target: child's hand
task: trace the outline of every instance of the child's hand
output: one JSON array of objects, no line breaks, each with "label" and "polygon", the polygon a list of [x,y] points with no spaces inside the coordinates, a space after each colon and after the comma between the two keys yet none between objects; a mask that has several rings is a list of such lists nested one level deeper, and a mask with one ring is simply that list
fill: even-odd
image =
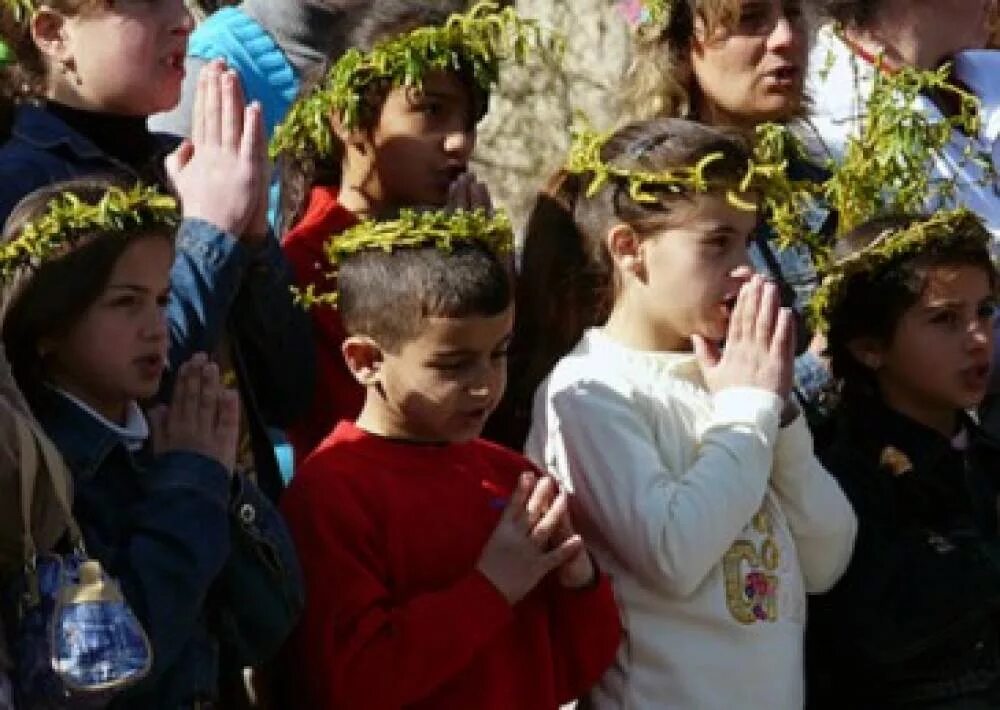
[{"label": "child's hand", "polygon": [[458,210],[472,211],[481,208],[492,214],[493,206],[488,187],[476,178],[472,172],[465,172],[458,176],[450,186],[448,192],[447,207]]},{"label": "child's hand", "polygon": [[[528,501],[536,487],[535,475],[526,473],[521,476],[504,512],[481,554],[477,567],[512,605],[528,594],[544,576],[554,569],[559,568],[583,550],[582,539],[577,535],[573,535],[547,551],[551,539],[559,523],[559,511],[550,506],[534,524],[529,518]],[[547,494],[543,488],[539,498]]]},{"label": "child's hand", "polygon": [[221,386],[219,367],[200,352],[179,368],[171,404],[156,408],[150,414],[155,453],[160,454],[172,451],[186,451],[198,453],[218,461],[230,472],[234,470],[238,441],[239,419],[239,404],[236,392]]},{"label": "child's hand", "polygon": [[780,307],[777,286],[755,275],[739,292],[730,320],[724,350],[720,353],[718,347],[697,334],[692,337],[694,349],[708,389],[714,393],[730,387],[745,386],[768,390],[787,400],[792,388],[794,375],[794,350],[795,344],[794,321],[790,309]]},{"label": "child's hand", "polygon": [[220,61],[212,61],[201,70],[194,104],[191,139],[183,142],[166,160],[167,173],[180,199],[184,217],[202,219],[248,243],[258,243],[267,233],[266,219],[268,179],[268,167],[261,109],[256,103],[246,106],[238,77]]},{"label": "child's hand", "polygon": [[[562,586],[574,589],[584,587],[594,583],[596,571],[591,558],[585,547],[581,546],[578,552],[561,566],[558,571],[558,577]],[[568,507],[568,496],[563,490],[553,504],[552,509],[560,508],[559,522],[551,542],[557,544],[578,536],[573,526],[571,517]]]}]

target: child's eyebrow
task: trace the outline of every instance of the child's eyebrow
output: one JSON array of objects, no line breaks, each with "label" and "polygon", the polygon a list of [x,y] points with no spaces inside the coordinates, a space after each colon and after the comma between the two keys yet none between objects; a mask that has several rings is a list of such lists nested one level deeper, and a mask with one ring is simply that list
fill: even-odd
[{"label": "child's eyebrow", "polygon": [[124,283],[125,284],[110,284],[107,286],[107,290],[121,290],[138,293],[147,293],[150,289],[141,285]]}]

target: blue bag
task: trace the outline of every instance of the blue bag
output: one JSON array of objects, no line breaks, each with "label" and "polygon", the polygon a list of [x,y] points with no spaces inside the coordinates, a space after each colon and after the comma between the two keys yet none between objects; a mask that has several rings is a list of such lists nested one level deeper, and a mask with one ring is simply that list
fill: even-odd
[{"label": "blue bag", "polygon": [[[118,693],[147,676],[152,665],[152,650],[147,635],[126,602],[116,582],[106,575],[97,560],[87,558],[80,530],[72,516],[68,491],[69,473],[52,444],[29,423],[19,419],[22,518],[24,522],[25,565],[23,573],[17,576],[5,591],[5,611],[10,622],[6,627],[15,664],[13,679],[16,705],[39,710],[86,709],[105,707]],[[30,520],[32,494],[35,486],[39,446],[46,461],[55,495],[66,517],[67,532],[74,551],[64,555],[52,553],[38,554],[32,538]]]}]

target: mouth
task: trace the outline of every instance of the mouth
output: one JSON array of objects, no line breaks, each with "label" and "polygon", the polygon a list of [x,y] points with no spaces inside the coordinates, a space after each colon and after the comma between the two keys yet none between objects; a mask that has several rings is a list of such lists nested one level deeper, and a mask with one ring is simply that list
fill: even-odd
[{"label": "mouth", "polygon": [[169,54],[166,59],[165,62],[169,68],[182,74],[186,73],[185,66],[186,51],[179,50]]},{"label": "mouth", "polygon": [[133,360],[141,375],[145,379],[158,379],[166,368],[167,364],[165,357],[162,354],[154,353],[138,357]]},{"label": "mouth", "polygon": [[792,87],[797,85],[801,77],[802,72],[798,66],[788,64],[768,71],[765,75],[772,85],[780,87]]},{"label": "mouth", "polygon": [[968,389],[976,391],[985,389],[989,380],[991,368],[988,363],[976,365],[963,369],[960,374],[963,383]]}]

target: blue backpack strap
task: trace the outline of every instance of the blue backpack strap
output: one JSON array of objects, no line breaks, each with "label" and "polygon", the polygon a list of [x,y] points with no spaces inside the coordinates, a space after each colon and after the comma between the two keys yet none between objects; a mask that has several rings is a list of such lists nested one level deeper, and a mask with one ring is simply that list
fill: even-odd
[{"label": "blue backpack strap", "polygon": [[240,76],[247,101],[257,100],[261,103],[267,136],[271,136],[275,127],[283,119],[299,91],[301,81],[284,53],[262,26],[243,11],[234,7],[226,7],[215,12],[196,28],[190,39],[187,52],[189,56],[209,60],[222,57]]}]

